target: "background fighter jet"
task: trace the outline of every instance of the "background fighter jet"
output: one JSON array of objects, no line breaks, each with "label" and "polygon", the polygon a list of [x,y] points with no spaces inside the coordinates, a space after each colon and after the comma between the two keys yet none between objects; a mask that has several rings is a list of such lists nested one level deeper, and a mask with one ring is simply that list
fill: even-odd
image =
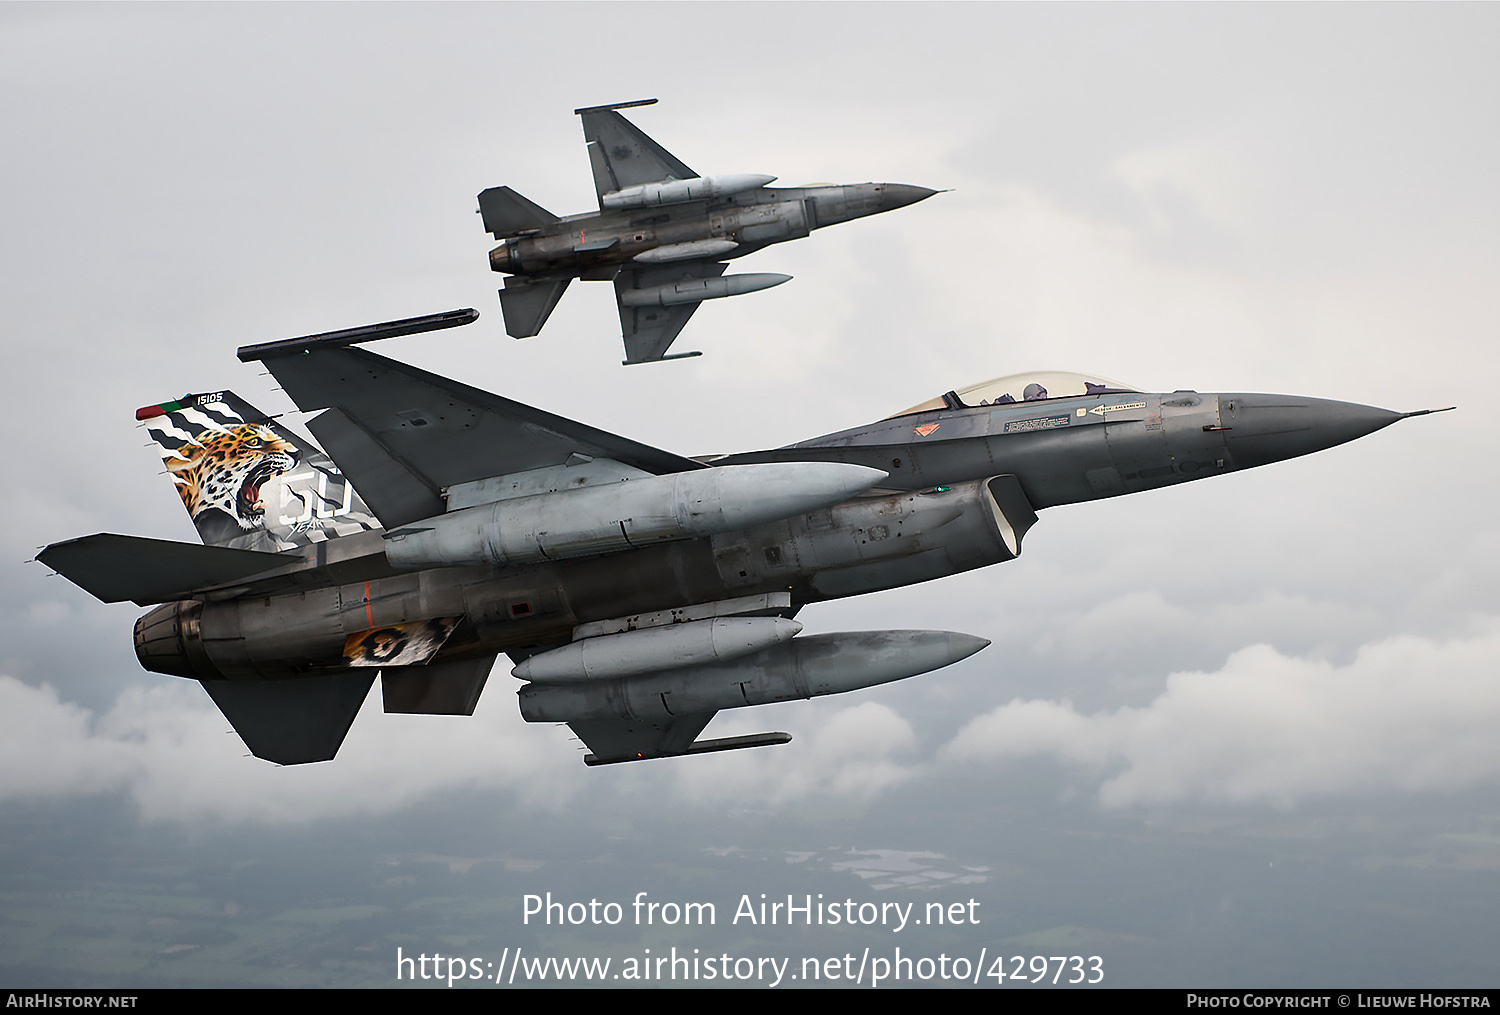
[{"label": "background fighter jet", "polygon": [[508,333],[517,338],[537,335],[572,279],[614,280],[628,364],[699,355],[693,352],[669,356],[666,352],[702,301],[757,291],[788,281],[788,274],[760,273],[723,276],[727,261],[771,244],[807,236],[810,230],[909,205],[937,192],[923,187],[885,183],[769,189],[776,176],[745,174],[702,177],[657,144],[615,110],[657,102],[653,99],[574,110],[581,115],[601,211],[559,218],[506,186],[485,190],[477,197],[485,228],[502,243],[490,253],[491,269],[513,275],[499,293]]},{"label": "background fighter jet", "polygon": [[717,710],[849,691],[927,672],[967,657],[988,643],[979,637],[940,631],[886,631],[802,636],[794,616],[807,604],[911,584],[1017,558],[1040,509],[1180,483],[1311,453],[1373,432],[1408,415],[1355,404],[1282,395],[1147,393],[1092,375],[1053,373],[1004,377],[935,398],[878,422],[780,449],[700,461],[660,450],[347,346],[355,342],[469,323],[473,310],[241,349],[242,360],[262,360],[302,411],[324,410],[308,424],[326,455],[225,392],[186,397],[139,411],[208,546],[103,534],[51,545],[37,557],[102,600],[161,604],[135,623],[136,654],[148,670],[199,679],[256,756],[286,764],[332,759],[379,672],[386,712],[470,715],[499,652],[511,657],[526,720],[567,723],[592,750],[591,765],[787,742],[787,733],[698,740]]}]

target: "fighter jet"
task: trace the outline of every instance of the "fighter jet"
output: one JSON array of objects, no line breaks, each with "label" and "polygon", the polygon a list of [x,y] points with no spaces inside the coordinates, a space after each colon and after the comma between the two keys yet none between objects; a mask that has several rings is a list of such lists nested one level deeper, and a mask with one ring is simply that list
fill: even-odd
[{"label": "fighter jet", "polygon": [[873,423],[774,450],[706,459],[685,458],[353,347],[358,342],[469,323],[478,315],[467,310],[240,349],[241,360],[262,362],[310,420],[320,450],[226,391],[185,396],[138,411],[207,546],[105,533],[50,545],[37,558],[100,599],[156,606],[135,623],[135,651],[146,670],[199,680],[255,756],[286,765],[333,758],[379,673],[386,712],[471,715],[499,653],[509,655],[525,720],[567,724],[588,747],[588,765],[787,743],[786,732],[702,740],[699,736],[719,710],[851,691],[924,673],[966,658],[988,644],[982,637],[943,631],[881,631],[804,635],[797,614],[814,603],[922,582],[1018,558],[1039,510],[1217,476],[1323,450],[1416,415],[1323,399],[1267,394],[1151,393],[1084,373],[1021,374],[951,391]]},{"label": "fighter jet", "polygon": [[572,279],[614,281],[626,354],[625,365],[701,355],[697,351],[670,355],[666,352],[702,301],[761,290],[788,281],[791,276],[775,273],[752,273],[724,276],[725,262],[779,242],[808,236],[811,230],[909,205],[937,192],[923,187],[885,183],[769,188],[777,177],[757,174],[700,176],[625,119],[617,110],[656,103],[652,99],[574,110],[583,120],[600,212],[558,217],[508,187],[489,188],[477,196],[484,226],[500,244],[489,253],[492,270],[512,275],[499,293],[508,334],[519,339],[538,334]]}]

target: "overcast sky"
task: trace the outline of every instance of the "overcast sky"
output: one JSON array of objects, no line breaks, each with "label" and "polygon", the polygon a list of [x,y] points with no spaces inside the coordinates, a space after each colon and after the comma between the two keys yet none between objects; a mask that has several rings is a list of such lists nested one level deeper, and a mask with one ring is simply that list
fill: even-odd
[{"label": "overcast sky", "polygon": [[[1500,487],[1493,411],[1500,276],[1500,13],[1493,5],[849,5],[0,5],[0,282],[8,404],[0,629],[0,834],[12,859],[85,850],[103,813],[122,851],[183,850],[224,835],[286,879],[335,865],[353,830],[402,850],[508,865],[498,901],[513,908],[527,891],[701,894],[705,869],[724,898],[796,890],[857,899],[980,900],[987,922],[941,944],[1024,956],[1067,939],[1106,963],[1107,983],[1494,984],[1500,863]],[[377,352],[690,456],[779,445],[869,421],[968,382],[1027,369],[1087,369],[1149,390],[1282,391],[1410,410],[1459,405],[1309,458],[1180,488],[1045,511],[1016,563],[802,612],[810,632],[928,626],[989,637],[987,650],[950,669],[848,696],[720,715],[710,735],[789,730],[790,746],[587,771],[566,729],[523,724],[501,668],[472,719],[383,715],[373,695],[334,763],[281,770],[249,757],[197,684],[140,671],[131,648],[132,605],[104,606],[28,559],[44,544],[100,530],[190,540],[194,531],[131,412],[185,392],[230,388],[271,413],[292,407],[236,346],[472,305],[483,317],[465,330],[386,342]],[[588,210],[594,194],[575,107],[648,97],[631,120],[700,173],[773,172],[782,183],[892,181],[950,190],[918,205],[758,252],[734,267],[794,275],[778,289],[703,306],[676,345],[703,358],[624,370],[610,286],[574,284],[539,338],[505,336],[474,195],[505,183],[558,215]],[[259,982],[255,973],[216,974],[202,942],[167,973],[81,958],[76,926],[46,959],[0,965],[6,983]],[[395,938],[374,938],[368,971],[336,981],[378,987],[394,979]],[[841,953],[866,939],[828,930],[774,947],[794,956]],[[548,938],[554,952],[602,953],[637,940],[625,932]],[[52,875],[101,889],[111,878],[81,861]],[[1282,883],[1258,879],[1292,854],[1301,866]],[[0,945],[27,934],[0,915]],[[726,949],[767,948],[726,930]],[[688,933],[650,940],[696,948]]]}]

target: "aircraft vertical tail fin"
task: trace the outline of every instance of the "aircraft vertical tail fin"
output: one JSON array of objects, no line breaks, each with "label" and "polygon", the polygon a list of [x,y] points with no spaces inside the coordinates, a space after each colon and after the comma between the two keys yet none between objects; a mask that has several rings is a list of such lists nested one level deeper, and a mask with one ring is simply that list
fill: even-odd
[{"label": "aircraft vertical tail fin", "polygon": [[229,391],[186,396],[138,410],[135,417],[145,425],[204,544],[274,552],[378,527],[378,521],[327,455]]}]

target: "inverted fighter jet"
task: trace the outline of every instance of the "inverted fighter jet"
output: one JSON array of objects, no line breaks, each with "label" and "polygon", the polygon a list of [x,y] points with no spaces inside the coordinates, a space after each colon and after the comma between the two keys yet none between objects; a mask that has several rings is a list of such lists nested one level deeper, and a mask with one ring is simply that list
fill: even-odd
[{"label": "inverted fighter jet", "polygon": [[668,355],[668,349],[702,301],[762,290],[791,279],[783,273],[751,273],[725,276],[726,261],[779,242],[808,236],[811,230],[911,204],[937,192],[928,188],[888,183],[769,188],[776,177],[749,173],[700,177],[616,111],[657,102],[653,99],[574,110],[583,120],[600,212],[558,217],[508,187],[490,188],[477,196],[484,226],[500,244],[490,252],[491,269],[511,275],[499,295],[508,333],[517,339],[537,335],[573,278],[614,282],[628,364],[701,355],[697,351]]},{"label": "inverted fighter jet", "polygon": [[1090,374],[1020,374],[949,392],[877,422],[774,450],[703,460],[682,457],[351,347],[357,342],[470,323],[471,310],[240,349],[241,360],[261,360],[310,421],[319,450],[226,391],[186,396],[138,411],[206,545],[102,534],[50,545],[37,558],[100,599],[155,606],[135,623],[135,651],[146,670],[199,680],[254,754],[283,765],[332,759],[379,673],[386,712],[471,715],[499,653],[510,657],[525,720],[569,724],[600,764],[786,743],[786,732],[706,740],[699,736],[719,710],[849,691],[929,672],[969,656],[989,643],[977,636],[940,631],[885,631],[805,635],[795,616],[810,604],[929,580],[1017,558],[1039,510],[1216,476],[1330,448],[1416,414],[1321,399],[1265,394],[1149,393]]}]

